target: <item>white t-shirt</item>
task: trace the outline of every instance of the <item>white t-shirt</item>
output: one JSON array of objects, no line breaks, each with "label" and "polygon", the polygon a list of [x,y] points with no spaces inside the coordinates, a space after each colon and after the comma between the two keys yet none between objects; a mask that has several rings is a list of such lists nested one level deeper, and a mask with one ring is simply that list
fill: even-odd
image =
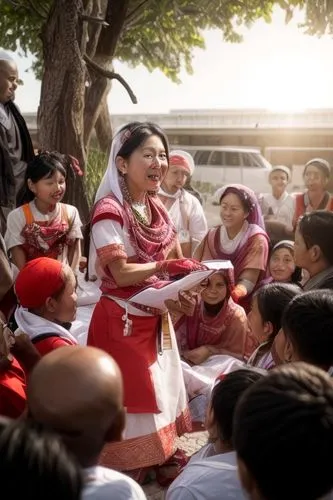
[{"label": "white t-shirt", "polygon": [[295,209],[295,198],[291,195],[286,192],[284,192],[282,196],[277,200],[271,193],[266,193],[261,195],[259,199],[262,211],[264,217],[269,215],[270,208],[273,214],[274,219],[287,225],[288,228],[292,228]]},{"label": "white t-shirt", "polygon": [[82,496],[82,500],[146,500],[146,497],[141,487],[131,478],[121,473],[108,468],[98,466],[84,469],[85,485]]},{"label": "white t-shirt", "polygon": [[230,452],[198,460],[191,461],[171,485],[166,494],[166,500],[225,500],[229,499],[236,500],[245,500],[246,498],[243,492],[238,476],[236,461],[236,452]]},{"label": "white t-shirt", "polygon": [[169,198],[167,205],[169,215],[175,225],[180,243],[185,243],[192,240],[192,254],[208,232],[208,227],[204,211],[199,201],[195,196],[183,189],[179,190],[175,195],[168,194],[161,189],[160,192],[160,196]]}]

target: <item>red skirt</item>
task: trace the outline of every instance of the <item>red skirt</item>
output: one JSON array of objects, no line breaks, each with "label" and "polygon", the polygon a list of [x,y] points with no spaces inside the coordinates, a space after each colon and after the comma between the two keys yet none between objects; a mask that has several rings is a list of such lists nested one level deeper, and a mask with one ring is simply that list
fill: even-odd
[{"label": "red skirt", "polygon": [[133,322],[131,334],[127,336],[123,335],[125,323],[122,318],[125,312],[117,303],[106,297],[101,298],[94,310],[89,329],[87,344],[104,350],[113,357],[118,364],[122,373],[124,385],[124,403],[128,413],[160,413],[156,399],[153,382],[149,368],[157,360],[157,341],[159,316],[136,316],[129,314],[128,318]]}]

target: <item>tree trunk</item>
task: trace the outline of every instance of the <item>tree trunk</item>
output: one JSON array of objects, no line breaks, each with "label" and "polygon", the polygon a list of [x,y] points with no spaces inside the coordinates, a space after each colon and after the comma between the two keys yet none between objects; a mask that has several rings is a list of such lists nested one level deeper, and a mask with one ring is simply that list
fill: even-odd
[{"label": "tree trunk", "polygon": [[[102,68],[109,71],[113,70],[112,62],[114,57],[118,41],[126,20],[130,0],[122,0],[120,1],[108,0],[105,19],[109,24],[109,26],[101,30],[93,61]],[[90,71],[91,83],[86,92],[84,118],[84,143],[86,147],[88,146],[94,129],[110,89],[110,81],[105,77],[100,75],[93,71]]]},{"label": "tree trunk", "polygon": [[[82,22],[79,15],[83,10],[82,0],[55,0],[48,19],[44,27],[42,35],[44,58],[44,73],[42,82],[40,106],[38,111],[39,139],[42,148],[72,155],[78,159],[83,170],[85,165],[86,155],[83,140],[83,119],[86,70],[81,54],[85,41],[82,37]],[[87,220],[89,209],[84,184],[82,177],[77,177],[74,182],[68,181],[66,197],[67,201],[77,207],[83,220]]]},{"label": "tree trunk", "polygon": [[[106,102],[111,85],[110,81],[105,77],[91,72],[91,79],[90,86],[87,88],[86,93],[84,115],[84,143],[86,148],[89,148],[89,144],[91,139],[94,128]],[[102,57],[95,55],[94,60],[98,65],[104,69],[111,71],[113,70],[112,61],[109,57]]]},{"label": "tree trunk", "polygon": [[108,154],[110,149],[113,133],[111,121],[108,107],[107,98],[103,99],[103,103],[100,114],[97,120],[95,128],[98,142],[100,149],[104,152]]}]

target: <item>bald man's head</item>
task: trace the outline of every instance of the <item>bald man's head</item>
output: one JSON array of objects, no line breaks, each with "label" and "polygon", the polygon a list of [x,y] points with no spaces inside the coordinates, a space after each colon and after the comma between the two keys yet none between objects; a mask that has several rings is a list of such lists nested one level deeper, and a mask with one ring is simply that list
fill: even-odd
[{"label": "bald man's head", "polygon": [[118,365],[108,354],[101,350],[91,347],[70,346],[57,349],[42,358],[33,371],[30,377],[27,393],[29,414],[33,419],[50,427],[62,435],[68,445],[81,462],[84,455],[83,465],[90,461],[90,457],[99,453],[105,442],[120,439],[124,424],[123,392],[122,379]]},{"label": "bald man's head", "polygon": [[15,92],[19,81],[18,76],[18,71],[16,63],[12,60],[0,59],[0,103],[4,104],[9,101],[15,99]]}]

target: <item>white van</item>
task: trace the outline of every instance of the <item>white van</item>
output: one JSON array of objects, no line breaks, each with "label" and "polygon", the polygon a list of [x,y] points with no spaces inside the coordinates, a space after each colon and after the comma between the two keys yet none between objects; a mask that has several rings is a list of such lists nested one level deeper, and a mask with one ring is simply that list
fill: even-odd
[{"label": "white van", "polygon": [[251,189],[256,193],[270,192],[271,191],[268,181],[268,177],[272,167],[270,163],[262,156],[259,149],[234,146],[177,146],[177,149],[182,149],[188,152],[193,156],[196,167],[193,176],[194,181],[211,184],[213,188],[218,188],[228,184],[236,183],[245,185]]}]

